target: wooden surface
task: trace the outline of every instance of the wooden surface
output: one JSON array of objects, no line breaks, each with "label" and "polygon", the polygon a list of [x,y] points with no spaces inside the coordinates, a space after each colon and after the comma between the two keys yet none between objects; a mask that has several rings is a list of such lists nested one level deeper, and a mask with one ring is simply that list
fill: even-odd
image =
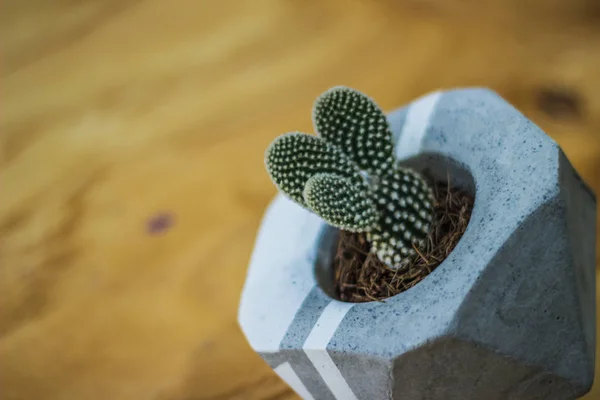
[{"label": "wooden surface", "polygon": [[[537,1],[301,0],[104,0],[4,0],[0,14],[0,42],[2,49],[0,196],[0,389],[2,399],[214,399],[292,399],[297,398],[247,346],[235,322],[239,296],[260,215],[275,191],[262,168],[263,150],[276,135],[291,130],[311,131],[310,108],[315,97],[330,86],[344,84],[368,93],[389,110],[431,90],[444,87],[477,85],[493,87],[549,132],[562,146],[583,177],[600,193],[600,27],[597,10],[584,1]],[[147,227],[152,217],[158,220],[155,233]],[[600,399],[599,385],[587,399]]]}]

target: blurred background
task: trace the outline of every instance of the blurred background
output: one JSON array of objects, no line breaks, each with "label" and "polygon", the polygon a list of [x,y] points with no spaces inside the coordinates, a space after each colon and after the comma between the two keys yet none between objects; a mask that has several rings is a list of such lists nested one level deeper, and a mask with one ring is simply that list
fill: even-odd
[{"label": "blurred background", "polygon": [[[297,399],[249,347],[236,324],[237,305],[254,239],[263,210],[276,191],[263,169],[263,150],[276,135],[292,130],[312,131],[310,112],[314,98],[332,85],[352,86],[375,98],[388,111],[432,90],[462,86],[487,86],[497,91],[556,139],[585,180],[600,194],[600,1],[593,0],[3,0],[0,15],[1,72],[0,111],[0,389],[3,399],[154,399],[158,400]],[[600,399],[598,384],[586,399]]]}]

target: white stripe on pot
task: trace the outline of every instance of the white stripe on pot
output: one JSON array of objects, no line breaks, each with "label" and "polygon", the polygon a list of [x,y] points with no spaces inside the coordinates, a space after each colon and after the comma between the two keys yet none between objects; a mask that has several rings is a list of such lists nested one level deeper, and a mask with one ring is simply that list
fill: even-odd
[{"label": "white stripe on pot", "polygon": [[417,155],[421,148],[421,144],[426,132],[431,117],[435,109],[435,107],[443,92],[435,92],[420,98],[412,103],[408,110],[405,122],[399,135],[398,141],[395,145],[395,155],[397,160],[402,160]]},{"label": "white stripe on pot", "polygon": [[305,353],[313,364],[332,393],[337,400],[358,400],[334,362],[329,355],[326,348],[345,316],[354,304],[334,300],[326,306],[305,342],[303,348]]},{"label": "white stripe on pot", "polygon": [[297,312],[316,283],[313,274],[315,258],[317,254],[318,247],[315,243],[325,223],[318,217],[280,194],[278,194],[265,213],[250,262],[246,283],[242,293],[238,317],[239,323],[253,349],[258,352],[267,353],[277,352],[284,337]]},{"label": "white stripe on pot", "polygon": [[314,398],[300,379],[291,366],[289,362],[286,362],[281,364],[277,367],[274,370],[280,378],[286,382],[302,399],[307,400],[315,400]]}]

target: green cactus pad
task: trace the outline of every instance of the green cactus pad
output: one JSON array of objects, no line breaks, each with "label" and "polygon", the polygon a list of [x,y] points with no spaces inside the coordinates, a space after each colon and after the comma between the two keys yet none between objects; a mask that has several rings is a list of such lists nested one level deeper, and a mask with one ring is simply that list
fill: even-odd
[{"label": "green cactus pad", "polygon": [[308,180],[303,193],[306,205],[329,224],[335,227],[352,232],[366,232],[372,228],[379,217],[377,209],[371,198],[365,192],[345,178],[329,174],[321,173],[315,175]]},{"label": "green cactus pad", "polygon": [[307,181],[313,176],[318,173],[334,174],[347,179],[360,190],[367,190],[367,185],[358,168],[340,149],[316,136],[296,132],[281,135],[275,139],[267,149],[265,153],[265,162],[266,168],[272,180],[279,189],[290,198],[300,204],[306,206],[303,196],[303,192]]},{"label": "green cactus pad", "polygon": [[327,141],[337,146],[349,157],[356,162],[360,169],[367,171],[370,175],[381,176],[391,169],[394,163],[393,154],[392,134],[385,115],[376,103],[365,95],[353,89],[345,87],[335,87],[325,92],[316,100],[313,110],[313,120],[317,134]]},{"label": "green cactus pad", "polygon": [[378,210],[379,218],[377,225],[367,236],[372,245],[372,251],[377,253],[379,259],[390,266],[397,265],[404,258],[415,253],[413,246],[421,247],[427,237],[432,220],[434,197],[432,187],[417,173],[409,169],[395,168],[393,172],[379,181],[374,193],[374,201]]}]

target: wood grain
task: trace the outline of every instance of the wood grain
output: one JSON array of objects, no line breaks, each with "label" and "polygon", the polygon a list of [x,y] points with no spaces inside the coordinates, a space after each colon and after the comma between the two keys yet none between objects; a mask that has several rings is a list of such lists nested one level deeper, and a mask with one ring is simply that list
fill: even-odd
[{"label": "wood grain", "polygon": [[[493,87],[549,132],[562,146],[583,177],[600,193],[600,32],[597,9],[591,1],[456,0],[452,2],[409,0],[250,0],[246,1],[146,0],[6,0],[0,13],[0,42],[2,49],[0,196],[0,386],[4,399],[216,399],[291,399],[296,397],[247,346],[235,322],[239,295],[259,219],[274,190],[262,168],[263,149],[278,134],[292,130],[311,131],[310,108],[314,97],[332,85],[344,84],[367,92],[388,110],[436,88],[473,85]],[[153,231],[147,225],[158,214],[165,222]],[[600,398],[598,386],[587,399]],[[555,95],[539,97],[545,89]]]}]

